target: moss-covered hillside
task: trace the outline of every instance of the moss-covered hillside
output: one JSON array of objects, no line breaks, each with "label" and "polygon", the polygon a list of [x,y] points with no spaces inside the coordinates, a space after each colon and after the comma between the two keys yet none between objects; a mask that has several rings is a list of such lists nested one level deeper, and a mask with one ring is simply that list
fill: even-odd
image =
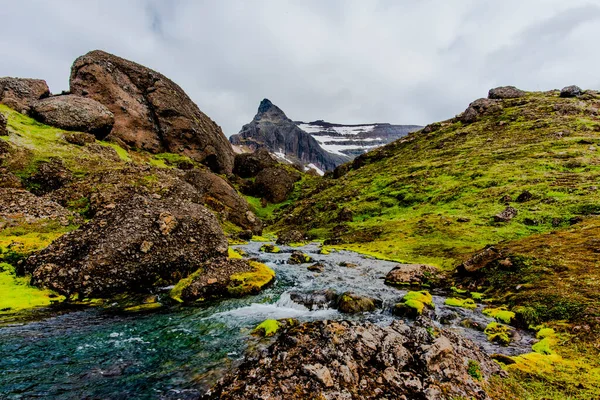
[{"label": "moss-covered hillside", "polygon": [[[600,213],[600,119],[598,115],[600,96],[595,92],[588,92],[580,98],[561,98],[558,91],[541,93],[528,93],[525,97],[498,101],[496,105],[481,113],[474,123],[462,123],[460,117],[431,125],[398,141],[361,156],[352,163],[338,168],[336,175],[305,189],[304,198],[282,214],[276,230],[301,227],[312,236],[358,250],[408,262],[425,262],[448,268],[452,267],[470,253],[487,245],[569,227],[581,218]],[[519,214],[509,222],[496,222],[494,216],[505,210],[508,205],[516,209]]]}]

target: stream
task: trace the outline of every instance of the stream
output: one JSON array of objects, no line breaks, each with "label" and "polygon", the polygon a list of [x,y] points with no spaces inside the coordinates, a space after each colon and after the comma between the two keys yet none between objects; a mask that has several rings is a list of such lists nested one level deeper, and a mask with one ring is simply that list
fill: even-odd
[{"label": "stream", "polygon": [[[320,255],[318,243],[295,247],[280,246],[283,253],[268,254],[258,251],[264,243],[252,242],[246,245],[235,246],[245,251],[248,257],[256,257],[276,271],[276,282],[257,296],[219,301],[200,306],[181,306],[165,307],[154,312],[131,314],[93,308],[52,317],[42,321],[0,328],[0,399],[194,399],[201,395],[230,367],[242,358],[252,329],[265,319],[296,318],[301,321],[341,319],[361,319],[384,325],[394,320],[389,309],[407,292],[384,284],[384,277],[397,263],[379,260],[348,251],[339,251],[326,255]],[[466,317],[484,326],[493,320],[481,314],[482,305],[475,310],[444,306],[445,297],[434,295],[436,317],[452,312],[459,316],[453,324],[443,326],[475,341],[488,353],[517,354],[529,352],[534,339],[530,332],[518,331],[518,338],[506,347],[488,342],[484,332],[462,327],[457,323]],[[333,289],[340,293],[351,291],[383,300],[383,307],[372,313],[347,315],[330,308],[311,310],[291,300],[291,292],[309,293],[321,289]],[[308,272],[307,265],[287,265],[286,261],[293,250],[300,250],[326,265],[323,273]],[[340,266],[342,262],[357,264],[352,268]]]}]

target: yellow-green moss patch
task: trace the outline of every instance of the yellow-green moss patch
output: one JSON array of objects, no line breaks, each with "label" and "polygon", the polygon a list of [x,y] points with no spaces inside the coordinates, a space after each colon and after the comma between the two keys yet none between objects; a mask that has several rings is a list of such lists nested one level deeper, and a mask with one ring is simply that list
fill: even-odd
[{"label": "yellow-green moss patch", "polygon": [[233,296],[239,297],[251,294],[257,294],[266,286],[272,282],[275,277],[275,272],[264,264],[254,261],[250,261],[250,265],[253,269],[252,271],[235,274],[230,277],[231,282],[227,289],[228,293]]},{"label": "yellow-green moss patch", "polygon": [[252,333],[267,337],[273,336],[277,332],[281,325],[277,320],[271,319],[267,319],[257,326]]},{"label": "yellow-green moss patch", "polygon": [[515,312],[509,311],[504,307],[500,307],[498,308],[487,308],[483,310],[483,314],[490,317],[495,319],[505,324],[510,324],[515,316]]},{"label": "yellow-green moss patch", "polygon": [[477,304],[475,303],[473,299],[468,298],[464,299],[460,298],[447,298],[444,303],[449,306],[456,307],[466,308],[469,309],[473,309],[477,308]]},{"label": "yellow-green moss patch", "polygon": [[64,300],[64,296],[59,296],[53,292],[48,290],[43,290],[29,285],[30,277],[16,277],[13,266],[6,263],[0,263],[0,314],[5,313],[11,313],[39,307],[44,307],[49,306],[52,302],[56,302]]},{"label": "yellow-green moss patch", "polygon": [[510,336],[511,332],[510,328],[508,326],[500,324],[496,322],[492,322],[488,324],[484,331],[489,341],[498,343],[502,345],[506,345],[510,344],[511,340]]}]

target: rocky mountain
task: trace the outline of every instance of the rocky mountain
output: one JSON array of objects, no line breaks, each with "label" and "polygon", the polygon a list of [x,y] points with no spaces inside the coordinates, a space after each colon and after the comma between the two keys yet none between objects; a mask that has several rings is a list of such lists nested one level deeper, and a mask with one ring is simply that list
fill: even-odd
[{"label": "rocky mountain", "polygon": [[235,145],[248,147],[252,151],[264,146],[281,160],[293,163],[300,163],[309,168],[313,168],[322,173],[352,159],[370,149],[386,144],[420,128],[414,125],[369,124],[365,125],[350,125],[334,124],[323,121],[316,121],[308,123],[290,120],[282,110],[266,98],[260,104],[257,114],[251,122],[243,126],[239,133],[230,137],[230,142]]}]

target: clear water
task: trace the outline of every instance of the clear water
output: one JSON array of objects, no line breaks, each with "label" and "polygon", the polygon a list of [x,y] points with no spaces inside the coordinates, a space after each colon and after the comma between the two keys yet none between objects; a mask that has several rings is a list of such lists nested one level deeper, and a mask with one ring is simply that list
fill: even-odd
[{"label": "clear water", "polygon": [[[258,251],[262,243],[251,243],[241,247],[252,257],[258,257],[277,272],[277,282],[257,296],[240,299],[225,300],[198,307],[174,307],[147,314],[122,314],[96,309],[75,312],[24,325],[0,328],[0,398],[15,399],[187,399],[196,398],[206,391],[231,365],[240,360],[247,346],[250,331],[264,319],[296,318],[302,321],[321,319],[359,318],[382,324],[390,323],[393,318],[389,310],[406,292],[384,285],[384,277],[396,263],[372,259],[352,252],[336,252],[329,255],[318,255],[318,246],[313,244],[299,249],[327,265],[321,274],[308,271],[305,265],[285,265],[290,252],[299,248],[282,247],[282,254],[265,254]],[[373,313],[353,316],[343,315],[332,309],[311,310],[290,300],[291,291],[310,292],[321,289],[334,289],[339,292],[352,291],[381,299],[383,308]],[[502,347],[488,342],[482,332],[453,325],[446,326],[477,342],[489,353],[516,354],[529,351],[533,338],[525,332],[520,332],[520,338],[508,347]],[[444,305],[444,297],[434,296],[437,316],[450,310],[459,314],[457,321],[467,317],[484,325],[491,321],[478,310],[450,308]],[[341,261],[357,264],[356,269],[339,266]]]}]

